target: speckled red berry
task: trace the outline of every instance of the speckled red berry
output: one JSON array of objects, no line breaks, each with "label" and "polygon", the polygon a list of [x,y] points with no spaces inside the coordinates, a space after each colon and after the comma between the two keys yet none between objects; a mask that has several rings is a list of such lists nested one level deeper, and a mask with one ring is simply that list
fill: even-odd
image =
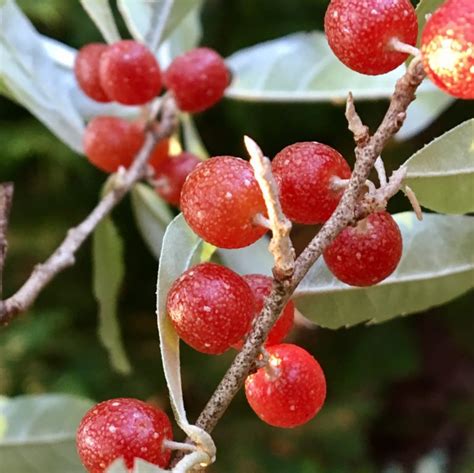
[{"label": "speckled red berry", "polygon": [[[281,343],[293,326],[294,318],[294,305],[292,301],[289,301],[285,307],[279,318],[272,328],[266,340],[265,346],[275,345]],[[261,274],[252,274],[243,276],[244,280],[249,284],[255,298],[256,307],[255,316],[258,316],[262,310],[264,305],[265,299],[271,292],[272,286],[272,278]],[[243,346],[243,341],[240,341],[232,346],[235,348],[239,349]]]},{"label": "speckled red berry", "polygon": [[168,465],[172,452],[164,446],[163,441],[172,439],[172,428],[168,417],[163,411],[139,400],[128,398],[118,398],[103,402],[90,409],[83,418],[78,429],[76,439],[77,450],[82,463],[89,473],[103,473],[117,458],[123,458],[127,468],[133,468],[135,459],[139,458],[158,466],[164,468]]},{"label": "speckled red berry", "polygon": [[245,384],[245,391],[248,402],[256,414],[265,422],[273,426],[287,428],[292,428],[306,423],[318,413],[324,403],[326,395],[326,382],[324,374],[318,362],[303,348],[290,344],[279,344],[267,348],[269,356],[268,366],[258,369],[257,372],[247,377]]},{"label": "speckled red berry", "polygon": [[222,248],[240,248],[250,245],[266,233],[267,229],[255,224],[254,220],[257,214],[266,214],[266,207],[252,168],[248,162],[238,158],[227,156],[219,156],[211,159],[201,164],[189,175],[184,184],[181,195],[181,209],[186,220],[195,233],[208,242]]},{"label": "speckled red berry", "polygon": [[162,164],[166,162],[169,156],[170,146],[170,139],[162,139],[157,143],[152,152],[148,162],[153,169],[155,173],[159,170]]},{"label": "speckled red berry", "polygon": [[102,56],[100,63],[100,79],[103,89],[111,99],[126,105],[139,105],[147,103],[158,95],[162,87],[162,79],[159,65],[154,55],[145,45],[132,40],[123,40],[109,46]]},{"label": "speckled red berry", "polygon": [[222,98],[224,92],[230,81],[230,75],[226,65],[223,59],[218,53],[211,49],[207,48],[195,48],[176,58],[171,64],[165,73],[164,78],[165,86],[173,91],[175,97],[178,105],[181,110],[194,113],[202,111],[212,106]]},{"label": "speckled red berry", "polygon": [[100,82],[99,69],[100,60],[103,53],[107,48],[107,44],[97,43],[92,43],[79,50],[76,56],[74,66],[74,71],[76,79],[80,87],[85,94],[97,102],[110,102],[111,100],[104,91]]},{"label": "speckled red berry", "polygon": [[374,285],[388,277],[396,268],[401,258],[402,252],[402,237],[398,225],[388,212],[383,211],[372,214],[353,227],[348,227],[340,233],[324,253],[324,259],[331,272],[339,279],[349,285],[362,287]]},{"label": "speckled red berry", "polygon": [[474,99],[474,0],[447,0],[428,20],[422,34],[421,46],[424,68],[430,79],[442,90],[456,97],[464,99]]},{"label": "speckled red berry", "polygon": [[249,329],[251,321],[255,313],[255,302],[251,289],[242,277],[225,267],[212,263],[203,263],[189,269],[174,283],[169,292],[167,300],[167,311],[178,334],[188,345],[201,352],[209,354],[221,354],[242,338]]},{"label": "speckled red berry", "polygon": [[348,179],[351,174],[350,168],[344,158],[334,149],[326,145],[315,142],[303,142],[291,145],[285,148],[277,154],[272,163],[273,172],[279,186],[282,209],[288,218],[298,223],[310,224],[323,223],[329,218],[337,206],[344,190],[339,187],[334,187],[335,179]]},{"label": "speckled red berry", "polygon": [[130,166],[135,156],[143,145],[145,138],[143,127],[136,123],[129,122],[121,118],[105,116],[99,116],[89,122],[85,131],[83,139],[84,151],[90,162],[103,171],[111,173],[116,171],[121,166],[126,168]]},{"label": "speckled red berry", "polygon": [[187,177],[202,161],[197,156],[191,153],[184,152],[174,156],[169,156],[159,167],[157,172],[155,173],[154,184],[156,192],[165,200],[172,205],[179,207],[181,190]]},{"label": "speckled red berry", "polygon": [[325,30],[330,47],[341,62],[350,68],[363,74],[374,75],[386,73],[401,65],[407,58],[407,54],[401,53],[394,50],[391,45],[392,38],[410,45],[415,45],[417,40],[418,24],[415,10],[409,0],[331,0],[325,16]]}]

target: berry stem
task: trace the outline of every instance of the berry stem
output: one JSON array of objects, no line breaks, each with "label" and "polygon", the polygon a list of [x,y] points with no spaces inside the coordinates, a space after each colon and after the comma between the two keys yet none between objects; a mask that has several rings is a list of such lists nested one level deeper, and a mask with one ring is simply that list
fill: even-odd
[{"label": "berry stem", "polygon": [[415,57],[420,57],[421,53],[419,49],[416,47],[406,43],[402,42],[397,38],[392,38],[389,43],[390,48],[395,51],[409,54]]},{"label": "berry stem", "polygon": [[380,185],[383,186],[387,184],[387,179],[385,167],[384,163],[380,155],[375,162],[374,167],[377,173]]},{"label": "berry stem", "polygon": [[176,450],[190,452],[194,452],[198,451],[198,448],[193,444],[181,442],[172,441],[172,440],[165,439],[163,442],[163,446],[168,449],[172,450]]},{"label": "berry stem", "polygon": [[177,127],[177,112],[175,102],[169,98],[163,106],[161,117],[161,125],[159,131],[148,132],[144,145],[135,158],[131,167],[120,176],[114,184],[113,188],[105,195],[101,199],[97,205],[82,223],[68,231],[67,236],[52,254],[44,263],[36,265],[32,273],[20,289],[13,295],[7,299],[0,302],[0,325],[7,326],[12,319],[29,308],[35,301],[41,292],[56,275],[68,267],[73,265],[75,261],[75,254],[84,242],[91,234],[97,226],[122,200],[137,182],[146,175],[147,164],[150,154],[157,142],[166,137],[170,137]]},{"label": "berry stem", "polygon": [[417,217],[419,221],[423,220],[423,215],[422,210],[415,193],[408,185],[405,185],[403,189],[404,192],[406,196],[410,202]]},{"label": "berry stem", "polygon": [[245,135],[244,140],[245,145],[250,156],[250,163],[254,169],[255,177],[260,187],[266,206],[269,218],[270,227],[272,231],[272,237],[269,248],[275,260],[274,273],[275,277],[280,278],[288,278],[292,276],[294,270],[295,252],[290,238],[290,234],[292,226],[290,221],[284,214],[282,210],[279,198],[277,186],[272,172],[270,160],[263,155],[262,151],[255,141]]},{"label": "berry stem", "polygon": [[258,213],[254,218],[253,220],[254,224],[259,225],[263,227],[267,228],[271,230],[272,228],[270,220],[260,213]]}]

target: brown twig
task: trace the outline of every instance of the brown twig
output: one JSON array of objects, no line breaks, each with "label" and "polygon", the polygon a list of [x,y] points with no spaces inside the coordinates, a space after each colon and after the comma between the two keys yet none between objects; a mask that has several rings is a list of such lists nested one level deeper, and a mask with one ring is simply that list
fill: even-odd
[{"label": "brown twig", "polygon": [[31,306],[48,283],[61,271],[74,264],[75,260],[75,253],[100,222],[108,215],[127,194],[135,184],[145,176],[148,161],[150,154],[157,142],[173,133],[177,126],[176,107],[173,99],[168,99],[163,105],[161,121],[158,129],[148,132],[145,142],[130,168],[122,173],[118,173],[112,189],[101,199],[97,205],[82,223],[68,231],[67,236],[49,258],[43,264],[38,264],[22,287],[13,295],[7,299],[0,302],[0,325],[6,325],[17,315],[27,310]]},{"label": "brown twig", "polygon": [[425,76],[420,59],[414,58],[405,75],[398,81],[388,110],[381,124],[373,136],[367,138],[362,123],[358,117],[353,106],[349,106],[349,114],[350,126],[356,130],[356,162],[350,181],[336,210],[296,261],[294,275],[290,281],[274,281],[272,293],[267,299],[263,309],[246,341],[197,420],[197,425],[211,432],[240,388],[259,354],[262,345],[268,333],[297,286],[325,249],[344,228],[356,220],[356,206],[370,172],[388,140],[401,128],[406,116],[406,110],[415,97],[415,93]]},{"label": "brown twig", "polygon": [[2,294],[3,284],[2,285],[3,277],[3,270],[8,246],[7,233],[10,212],[12,204],[14,189],[13,183],[2,183],[0,186],[0,298]]},{"label": "brown twig", "polygon": [[294,271],[295,253],[290,237],[292,226],[291,222],[284,214],[282,210],[278,194],[278,189],[272,172],[270,160],[264,156],[262,151],[255,141],[245,135],[244,139],[245,145],[250,156],[250,163],[253,167],[256,179],[261,189],[267,209],[272,236],[269,249],[273,256],[275,264],[273,270],[275,278],[280,279],[291,277]]}]

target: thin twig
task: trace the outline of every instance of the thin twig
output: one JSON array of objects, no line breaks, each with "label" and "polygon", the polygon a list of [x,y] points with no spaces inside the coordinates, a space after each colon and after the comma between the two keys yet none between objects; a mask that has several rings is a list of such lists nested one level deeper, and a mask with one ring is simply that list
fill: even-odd
[{"label": "thin twig", "polygon": [[169,100],[163,110],[161,122],[158,132],[148,132],[144,145],[136,157],[131,167],[122,174],[118,175],[113,187],[99,202],[93,210],[81,224],[69,230],[65,239],[45,262],[37,265],[23,286],[12,296],[5,300],[0,302],[0,325],[6,325],[16,316],[29,308],[49,282],[60,272],[66,268],[73,265],[75,261],[75,253],[100,222],[109,214],[139,180],[145,176],[147,164],[150,154],[157,142],[173,133],[177,125],[176,120],[176,108],[173,100]]},{"label": "thin twig", "polygon": [[13,183],[8,182],[0,184],[0,296],[1,298],[3,287],[3,271],[8,247],[7,232],[9,221],[9,217],[12,204],[14,188]]},{"label": "thin twig", "polygon": [[[263,309],[247,339],[199,417],[196,424],[207,431],[211,432],[240,388],[259,354],[262,345],[268,333],[296,288],[308,271],[325,249],[345,227],[354,222],[356,217],[355,212],[359,197],[371,170],[386,143],[400,128],[406,116],[406,110],[415,97],[415,93],[425,76],[421,62],[416,57],[411,63],[406,73],[398,82],[388,110],[380,126],[373,136],[364,145],[360,138],[356,151],[357,158],[350,182],[336,210],[296,261],[295,272],[291,281],[274,281],[272,291]],[[357,135],[362,137],[362,131]]]},{"label": "thin twig", "polygon": [[263,155],[262,151],[255,141],[245,135],[244,139],[245,145],[250,156],[250,163],[254,170],[255,177],[260,187],[266,206],[272,233],[272,237],[269,248],[274,258],[275,264],[273,272],[276,279],[284,279],[292,276],[294,270],[295,252],[290,237],[292,225],[290,221],[284,214],[282,210],[279,198],[277,185],[272,172],[270,160]]},{"label": "thin twig", "polygon": [[355,106],[353,96],[351,92],[349,92],[346,103],[346,109],[345,114],[348,124],[349,130],[353,133],[355,142],[359,146],[363,146],[369,141],[370,137],[369,128],[364,125],[357,112]]}]

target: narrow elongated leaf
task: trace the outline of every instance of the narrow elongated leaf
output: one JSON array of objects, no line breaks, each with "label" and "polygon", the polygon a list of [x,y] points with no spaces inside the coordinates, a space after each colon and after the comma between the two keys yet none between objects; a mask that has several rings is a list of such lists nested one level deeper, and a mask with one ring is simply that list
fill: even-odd
[{"label": "narrow elongated leaf", "polygon": [[152,50],[156,50],[161,42],[166,39],[191,10],[200,6],[201,1],[189,0],[118,0],[117,4],[130,32],[134,38],[144,42],[148,44]]},{"label": "narrow elongated leaf", "polygon": [[0,437],[0,461],[1,471],[7,473],[86,473],[76,453],[75,442],[76,431],[81,419],[85,413],[92,405],[90,401],[71,396],[61,395],[38,395],[33,396],[24,396],[0,401],[0,421],[6,428],[2,429]]},{"label": "narrow elongated leaf", "polygon": [[420,203],[427,208],[444,213],[460,214],[474,211],[474,118],[456,127],[433,141],[416,153],[407,161],[408,171],[406,182],[415,192]]},{"label": "narrow elongated leaf", "polygon": [[[227,97],[242,100],[264,102],[327,102],[344,103],[350,90],[357,100],[389,99],[393,93],[396,81],[406,72],[404,64],[390,73],[377,76],[368,76],[352,71],[340,62],[332,52],[323,33],[315,31],[310,33],[297,33],[250,47],[234,53],[227,59],[227,63],[234,74],[233,82],[226,92]],[[429,81],[425,81],[419,89],[416,100],[409,109],[405,127],[400,131],[399,138],[405,139],[415,134],[431,123],[454,100],[438,90]]]},{"label": "narrow elongated leaf", "polygon": [[66,73],[63,69],[53,62],[43,47],[42,39],[27,18],[16,5],[13,0],[6,0],[0,7],[0,58],[0,79],[17,102],[24,106],[62,140],[74,150],[80,152],[82,148],[82,136],[84,129],[84,122],[72,99],[72,90],[77,87],[70,73]]},{"label": "narrow elongated leaf", "polygon": [[97,227],[93,235],[93,271],[94,293],[99,305],[99,326],[98,333],[101,341],[108,352],[112,366],[120,373],[127,374],[132,370],[123,345],[117,315],[117,301],[124,275],[123,252],[123,245],[117,230],[110,218],[105,218]]},{"label": "narrow elongated leaf", "polygon": [[120,37],[114,18],[110,5],[109,0],[80,0],[85,10],[94,22],[105,39],[108,43],[112,43],[118,41]]},{"label": "narrow elongated leaf", "polygon": [[367,288],[357,288],[346,285],[336,280],[329,271],[321,258],[311,269],[296,291],[294,300],[298,308],[305,317],[322,326],[330,328],[337,328],[350,326],[363,322],[381,322],[397,316],[418,312],[448,302],[474,287],[474,217],[468,217],[427,214],[420,223],[411,211],[395,215],[403,235],[404,250],[401,262],[395,273],[378,285]]},{"label": "narrow elongated leaf", "polygon": [[143,238],[153,255],[158,259],[160,255],[162,242],[166,227],[171,221],[173,217],[166,203],[149,187],[143,184],[136,184],[132,190],[131,195],[132,208],[138,228]]},{"label": "narrow elongated leaf", "polygon": [[184,113],[181,116],[181,120],[183,132],[183,136],[184,146],[185,150],[195,154],[197,156],[204,160],[205,159],[209,158],[209,154],[202,141],[198,131],[192,118],[190,114]]},{"label": "narrow elongated leaf", "polygon": [[203,430],[189,423],[185,410],[182,389],[179,352],[179,338],[166,312],[166,300],[169,289],[175,280],[186,270],[194,264],[200,263],[202,240],[194,234],[185,221],[181,213],[169,224],[164,237],[158,273],[157,292],[157,313],[161,353],[164,372],[169,392],[170,401],[175,415],[175,420],[183,431],[198,444],[205,446],[210,455],[210,459],[200,451],[187,456],[190,465],[199,464],[200,460],[208,463],[215,454],[215,447],[211,437]]}]

